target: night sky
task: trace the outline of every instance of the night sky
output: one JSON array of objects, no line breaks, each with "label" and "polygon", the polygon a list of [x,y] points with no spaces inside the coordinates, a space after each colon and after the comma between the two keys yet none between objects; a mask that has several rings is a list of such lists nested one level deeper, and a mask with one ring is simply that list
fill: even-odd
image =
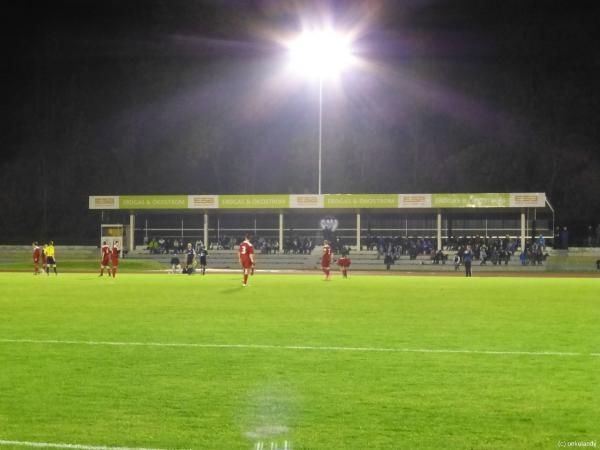
[{"label": "night sky", "polygon": [[313,193],[317,188],[318,89],[316,83],[285,75],[283,38],[301,30],[302,24],[330,21],[336,28],[356,30],[355,52],[364,64],[343,74],[341,80],[324,84],[323,115],[323,192],[328,193],[514,192],[546,192],[558,213],[558,221],[576,232],[600,221],[600,43],[593,35],[600,22],[599,8],[594,1],[450,0],[291,2],[280,0],[248,1],[114,0],[52,0],[3,2],[3,121],[0,190],[0,234],[5,241],[26,243],[51,236],[74,242],[97,235],[98,217],[87,210],[88,195],[148,194]]}]

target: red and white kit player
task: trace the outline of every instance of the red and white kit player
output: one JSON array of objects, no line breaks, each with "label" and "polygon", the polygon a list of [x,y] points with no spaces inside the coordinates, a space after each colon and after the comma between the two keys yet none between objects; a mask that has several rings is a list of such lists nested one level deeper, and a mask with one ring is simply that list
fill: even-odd
[{"label": "red and white kit player", "polygon": [[39,274],[39,264],[41,256],[41,248],[39,247],[37,242],[33,242],[33,253],[32,253],[34,268],[34,274],[37,275]]},{"label": "red and white kit player", "polygon": [[112,274],[113,278],[115,278],[119,262],[120,250],[119,252],[118,242],[114,241],[112,249],[111,252],[111,258]]},{"label": "red and white kit player", "polygon": [[98,276],[103,276],[104,270],[106,269],[108,273],[109,278],[110,276],[110,270],[108,266],[109,266],[110,255],[111,253],[110,248],[106,241],[104,241],[102,246],[101,249],[101,254],[100,275]]},{"label": "red and white kit player", "polygon": [[247,234],[244,241],[240,244],[239,249],[239,262],[242,267],[243,271],[243,286],[247,285],[248,276],[254,273],[255,261],[254,250],[253,246],[250,241],[250,236],[251,235]]},{"label": "red and white kit player", "polygon": [[323,254],[321,260],[321,267],[325,275],[325,280],[330,280],[330,266],[333,255],[332,249],[326,239],[323,246]]},{"label": "red and white kit player", "polygon": [[338,257],[337,263],[340,267],[343,277],[344,278],[348,278],[347,272],[351,264],[351,260],[346,255],[342,255],[339,259]]}]

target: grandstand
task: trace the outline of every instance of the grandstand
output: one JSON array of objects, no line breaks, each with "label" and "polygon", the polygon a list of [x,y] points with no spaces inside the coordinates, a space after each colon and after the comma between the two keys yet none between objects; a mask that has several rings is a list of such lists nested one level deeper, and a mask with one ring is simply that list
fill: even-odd
[{"label": "grandstand", "polygon": [[[235,249],[244,233],[252,232],[263,269],[315,269],[323,238],[333,241],[336,253],[351,252],[354,269],[384,269],[383,258],[387,246],[394,242],[394,270],[417,266],[427,266],[436,270],[450,270],[452,264],[434,264],[433,253],[440,251],[446,256],[454,254],[461,243],[506,240],[512,243],[512,257],[503,267],[522,267],[518,252],[530,241],[541,234],[549,245],[553,238],[553,209],[544,193],[462,193],[458,194],[348,194],[302,195],[191,195],[169,196],[89,196],[89,208],[97,213],[102,223],[123,224],[128,250],[137,255],[169,260],[168,254],[176,253],[187,242],[208,247],[210,254],[210,267],[225,269],[236,265]],[[488,265],[499,269],[500,265],[490,261]]]}]

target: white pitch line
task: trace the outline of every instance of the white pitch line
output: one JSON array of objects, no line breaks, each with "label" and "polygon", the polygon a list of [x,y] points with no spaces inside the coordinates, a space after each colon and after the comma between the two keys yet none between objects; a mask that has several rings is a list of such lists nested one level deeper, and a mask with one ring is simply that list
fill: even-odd
[{"label": "white pitch line", "polygon": [[50,448],[67,449],[90,450],[162,450],[164,449],[141,448],[116,447],[102,446],[96,446],[76,444],[56,443],[36,442],[5,440],[0,440],[0,446],[17,446],[39,448]]},{"label": "white pitch line", "polygon": [[252,344],[216,344],[137,342],[96,341],[52,340],[18,339],[0,339],[0,343],[22,343],[68,345],[111,346],[124,346],[187,348],[220,348],[243,349],[260,349],[326,351],[355,352],[379,352],[402,353],[426,353],[449,354],[473,354],[496,355],[555,356],[600,356],[600,354],[592,353],[548,351],[506,351],[484,350],[452,349],[399,348],[371,347],[314,346],[284,345]]}]

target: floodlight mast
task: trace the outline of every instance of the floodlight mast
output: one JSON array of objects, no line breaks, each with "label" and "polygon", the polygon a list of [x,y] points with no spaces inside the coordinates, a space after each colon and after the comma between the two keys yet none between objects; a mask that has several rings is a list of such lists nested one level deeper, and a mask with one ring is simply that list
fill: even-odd
[{"label": "floodlight mast", "polygon": [[322,158],[323,148],[322,144],[323,128],[323,84],[325,79],[335,77],[352,61],[351,41],[350,36],[341,34],[331,29],[321,30],[323,31],[304,32],[288,45],[291,58],[291,68],[294,72],[301,73],[308,78],[318,77],[319,91],[318,158],[318,194],[322,195]]},{"label": "floodlight mast", "polygon": [[322,116],[323,94],[323,81],[321,76],[319,82],[319,122],[318,145],[318,195],[322,195]]}]

